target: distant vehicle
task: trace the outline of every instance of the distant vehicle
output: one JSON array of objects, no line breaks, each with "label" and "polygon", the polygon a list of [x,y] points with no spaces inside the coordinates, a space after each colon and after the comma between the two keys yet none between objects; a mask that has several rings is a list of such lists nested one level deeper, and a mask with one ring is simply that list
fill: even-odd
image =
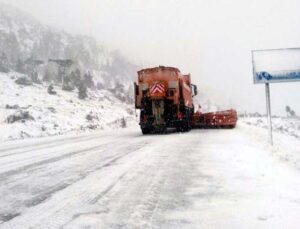
[{"label": "distant vehicle", "polygon": [[[135,108],[141,110],[140,115],[140,126],[143,134],[156,133],[163,133],[167,131],[167,128],[174,128],[178,131],[185,132],[197,127],[205,128],[210,127],[234,127],[237,119],[236,111],[225,111],[225,113],[219,112],[214,116],[210,113],[205,114],[198,112],[194,114],[193,96],[197,95],[197,86],[192,84],[190,74],[184,75],[177,68],[160,66],[159,67],[143,69],[138,72],[138,79],[137,83],[134,83],[135,95]],[[227,121],[225,121],[225,115]]]}]

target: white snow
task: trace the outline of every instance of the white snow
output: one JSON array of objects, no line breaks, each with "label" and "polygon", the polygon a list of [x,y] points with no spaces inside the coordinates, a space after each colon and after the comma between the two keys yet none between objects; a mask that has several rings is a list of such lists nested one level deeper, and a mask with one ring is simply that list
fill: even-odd
[{"label": "white snow", "polygon": [[[57,91],[57,95],[49,95],[47,92],[47,85],[41,85],[35,84],[31,86],[22,86],[18,85],[13,81],[21,75],[17,73],[10,73],[8,74],[0,73],[0,137],[0,141],[10,140],[22,138],[46,136],[64,134],[73,131],[77,132],[84,131],[91,131],[91,129],[103,129],[120,128],[124,117],[128,126],[137,124],[133,106],[125,103],[116,98],[112,93],[106,90],[88,90],[88,98],[84,100],[78,99],[77,92],[68,92],[61,90],[59,86],[55,86],[55,90]],[[6,109],[6,105],[12,106],[17,105],[34,117],[35,121],[17,122],[10,124],[6,121],[8,116],[18,111],[18,109]],[[90,122],[86,117],[89,113],[93,118]]]},{"label": "white snow", "polygon": [[[274,142],[274,146],[270,149],[272,154],[277,155],[282,161],[286,161],[300,170],[300,121],[299,117],[291,118],[286,118],[280,117],[274,118],[273,116],[272,121],[273,134]],[[253,117],[251,118],[240,118],[239,121],[242,124],[246,125],[248,132],[255,132],[255,138],[261,138],[261,140],[267,141],[268,136],[267,127],[267,117]]]},{"label": "white snow", "polygon": [[[300,139],[300,118],[298,117],[272,117],[272,125],[273,131],[281,133],[292,136],[296,138]],[[256,126],[263,128],[267,128],[267,118],[265,117],[248,117],[246,118],[242,118],[241,121],[249,125]]]},{"label": "white snow", "polygon": [[240,121],[236,129],[218,130],[192,130],[190,133],[142,136],[138,128],[124,129],[117,131],[98,131],[90,133],[6,142],[0,144],[0,221],[0,228],[153,228],[285,228],[289,229],[298,228],[300,221],[300,166],[293,160],[287,160],[281,156],[286,152],[288,157],[300,155],[300,141],[294,137],[280,133],[275,133],[275,147],[269,147],[266,141],[266,130]]}]

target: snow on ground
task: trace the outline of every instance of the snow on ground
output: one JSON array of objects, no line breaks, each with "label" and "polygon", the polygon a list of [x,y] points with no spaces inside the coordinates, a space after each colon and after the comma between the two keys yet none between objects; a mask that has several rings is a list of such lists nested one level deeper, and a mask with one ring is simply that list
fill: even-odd
[{"label": "snow on ground", "polygon": [[[36,84],[32,86],[20,86],[14,83],[16,73],[0,74],[0,137],[0,228],[139,228],[247,228],[278,228],[296,229],[300,223],[300,154],[299,119],[274,118],[274,147],[268,145],[265,118],[240,118],[236,129],[223,129],[195,130],[183,134],[177,133],[162,135],[142,135],[136,123],[131,105],[124,104],[107,91],[89,91],[89,98],[85,101],[78,99],[76,93],[63,91],[56,87],[57,95],[49,95],[45,86]],[[26,111],[35,119],[9,124],[4,120],[19,109]],[[119,127],[123,124],[120,117],[124,117],[131,129],[107,130]],[[12,106],[17,105],[21,108],[6,109],[6,105]],[[5,141],[18,138],[30,138],[14,141]],[[95,127],[102,130],[90,130]],[[50,135],[66,134],[61,136]]]},{"label": "snow on ground", "polygon": [[[105,90],[95,91],[89,90],[88,97],[85,101],[78,99],[77,92],[69,92],[61,90],[59,86],[56,86],[57,95],[51,95],[47,93],[47,86],[43,85],[35,84],[31,86],[23,86],[19,85],[14,82],[16,78],[20,77],[20,74],[14,73],[5,74],[0,72],[0,141],[24,138],[64,134],[73,131],[90,131],[93,129],[103,129],[120,128],[123,124],[122,118],[125,119],[127,126],[136,124],[135,116],[133,106],[120,101],[110,92]],[[28,120],[24,122],[19,121],[11,124],[7,123],[7,117],[21,109],[24,111],[28,111],[31,116],[33,116],[34,120]],[[6,109],[7,105],[11,106],[18,105],[19,109]],[[86,119],[89,114],[90,120]]]},{"label": "snow on ground", "polygon": [[[298,117],[272,117],[272,125],[273,131],[281,133],[292,136],[296,138],[300,139],[300,118]],[[267,118],[265,117],[249,117],[245,118],[240,119],[245,123],[249,125],[251,125],[261,127],[266,129],[268,124],[267,123]]]},{"label": "snow on ground", "polygon": [[275,142],[279,144],[270,148],[266,142],[266,132],[263,128],[247,125],[241,120],[235,129],[217,130],[193,130],[189,133],[143,136],[138,128],[115,131],[97,131],[88,133],[4,142],[0,144],[0,228],[130,228],[239,228],[276,228],[297,229],[300,223],[300,171],[296,164],[281,157],[281,149],[286,149],[289,154],[300,155],[300,140],[280,133],[275,133]]},{"label": "snow on ground", "polygon": [[[273,136],[274,146],[270,150],[271,152],[282,160],[288,162],[293,165],[300,170],[300,118],[288,118],[278,117],[276,118],[272,118]],[[265,141],[266,149],[268,146],[267,141],[268,137],[267,126],[267,121],[266,117],[259,118],[255,117],[250,118],[240,118],[239,121],[240,125],[245,125],[249,133],[254,133],[254,137],[258,140],[260,139]]]}]

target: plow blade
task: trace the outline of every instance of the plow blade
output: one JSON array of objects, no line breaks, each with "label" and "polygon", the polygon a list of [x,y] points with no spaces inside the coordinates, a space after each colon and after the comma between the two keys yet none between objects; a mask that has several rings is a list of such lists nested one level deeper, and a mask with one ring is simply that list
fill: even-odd
[{"label": "plow blade", "polygon": [[236,126],[237,120],[237,114],[236,110],[232,109],[230,110],[222,111],[206,113],[196,112],[193,117],[193,128],[233,128]]}]

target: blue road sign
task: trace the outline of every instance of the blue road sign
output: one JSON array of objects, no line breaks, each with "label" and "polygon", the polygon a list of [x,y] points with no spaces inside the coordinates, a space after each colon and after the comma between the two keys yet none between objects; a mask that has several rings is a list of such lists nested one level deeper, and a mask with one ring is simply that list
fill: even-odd
[{"label": "blue road sign", "polygon": [[268,72],[264,71],[258,72],[255,73],[255,83],[268,83],[283,82],[287,82],[300,81],[300,70],[296,70],[294,71],[290,71],[272,72]]},{"label": "blue road sign", "polygon": [[288,49],[280,49],[262,50],[258,50],[252,51],[253,75],[254,83],[268,83],[285,82],[289,82],[300,81],[300,48],[292,48]]}]

